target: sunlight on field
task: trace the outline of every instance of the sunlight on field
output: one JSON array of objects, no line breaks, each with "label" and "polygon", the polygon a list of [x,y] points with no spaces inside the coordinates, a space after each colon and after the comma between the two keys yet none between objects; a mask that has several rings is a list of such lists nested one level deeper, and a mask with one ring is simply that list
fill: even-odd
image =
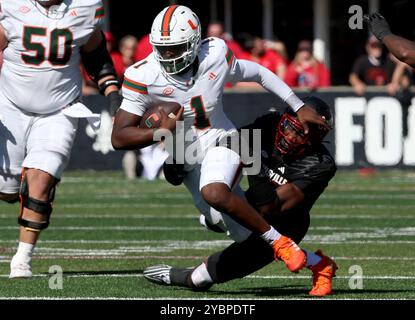
[{"label": "sunlight on field", "polygon": [[[172,187],[164,181],[150,182],[124,180],[120,172],[67,172],[58,188],[51,225],[40,239],[33,263],[34,279],[14,281],[8,279],[9,263],[17,244],[18,227],[16,221],[18,206],[0,204],[0,293],[1,297],[112,298],[204,298],[227,299],[247,298],[254,299],[291,299],[308,298],[307,294],[311,284],[310,273],[306,270],[297,275],[289,273],[281,263],[272,264],[247,278],[212,287],[207,293],[196,293],[180,288],[161,287],[146,281],[142,276],[143,267],[153,264],[164,263],[182,267],[196,265],[206,256],[225,247],[232,242],[221,234],[207,232],[198,224],[198,215],[192,203],[190,196],[183,187]],[[313,209],[311,226],[302,246],[311,250],[321,249],[336,260],[339,266],[338,275],[334,282],[335,293],[331,299],[354,298],[360,299],[393,298],[415,298],[415,172],[390,171],[378,172],[375,176],[362,178],[354,171],[340,171]],[[48,270],[53,265],[61,266],[64,275],[62,290],[50,290]],[[354,270],[356,265],[362,269],[362,289],[355,289],[350,285]]]}]

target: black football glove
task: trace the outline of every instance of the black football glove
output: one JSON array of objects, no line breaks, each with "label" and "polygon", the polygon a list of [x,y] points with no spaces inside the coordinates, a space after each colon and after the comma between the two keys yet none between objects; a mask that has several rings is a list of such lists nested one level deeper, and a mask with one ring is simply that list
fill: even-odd
[{"label": "black football glove", "polygon": [[109,93],[107,97],[109,100],[109,111],[111,116],[114,116],[116,112],[119,108],[122,102],[122,98],[120,94],[116,91],[112,91],[114,92]]},{"label": "black football glove", "polygon": [[392,34],[390,27],[388,23],[384,17],[381,14],[377,13],[373,13],[368,15],[364,15],[363,19],[368,25],[370,32],[374,34],[378,40],[383,41],[383,38],[388,35]]}]

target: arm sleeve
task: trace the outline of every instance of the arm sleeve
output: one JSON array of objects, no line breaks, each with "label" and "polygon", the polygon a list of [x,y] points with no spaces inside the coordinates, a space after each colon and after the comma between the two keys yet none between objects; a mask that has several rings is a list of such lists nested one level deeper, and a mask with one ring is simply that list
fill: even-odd
[{"label": "arm sleeve", "polygon": [[267,90],[277,95],[293,109],[296,113],[304,104],[284,81],[283,81],[276,75],[269,70],[254,62],[243,60],[235,60],[235,64],[234,62],[229,73],[229,80],[232,82],[256,82],[258,83]]}]

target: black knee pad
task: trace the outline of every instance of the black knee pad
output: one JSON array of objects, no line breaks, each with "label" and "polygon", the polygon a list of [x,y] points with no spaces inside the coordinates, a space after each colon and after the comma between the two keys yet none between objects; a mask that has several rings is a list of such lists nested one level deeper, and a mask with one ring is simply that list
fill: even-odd
[{"label": "black knee pad", "polygon": [[[26,176],[24,173],[22,180],[20,191],[21,212],[18,221],[19,224],[28,230],[38,232],[47,228],[49,224],[50,216],[53,210],[52,203],[54,199],[55,193],[55,187],[52,187],[49,194],[49,199],[46,201],[36,199],[29,197],[29,191]],[[45,221],[41,222],[36,222],[27,220],[22,218],[23,214],[23,208],[29,209],[41,214],[45,217]]]}]

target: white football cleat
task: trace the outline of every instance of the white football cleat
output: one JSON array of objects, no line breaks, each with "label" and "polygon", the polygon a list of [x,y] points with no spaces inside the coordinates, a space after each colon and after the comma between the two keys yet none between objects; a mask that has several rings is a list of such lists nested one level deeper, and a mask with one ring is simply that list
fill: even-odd
[{"label": "white football cleat", "polygon": [[170,275],[170,271],[172,268],[171,266],[163,264],[159,265],[152,266],[145,268],[143,274],[146,279],[153,282],[160,284],[170,285],[171,283]]},{"label": "white football cleat", "polygon": [[29,257],[23,257],[15,255],[12,259],[10,265],[11,270],[10,273],[9,278],[31,278],[32,276],[31,263],[31,258]]}]

